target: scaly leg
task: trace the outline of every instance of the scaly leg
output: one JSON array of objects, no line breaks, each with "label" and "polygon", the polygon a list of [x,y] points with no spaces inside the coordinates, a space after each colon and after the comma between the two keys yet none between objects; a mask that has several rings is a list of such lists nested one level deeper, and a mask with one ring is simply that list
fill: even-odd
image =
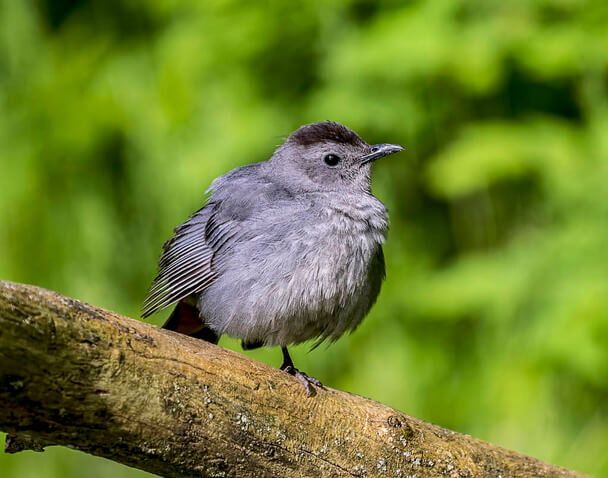
[{"label": "scaly leg", "polygon": [[295,367],[286,347],[281,347],[283,355],[283,363],[280,369],[296,377],[306,388],[307,396],[310,397],[313,391],[313,387],[310,385],[312,384],[322,388],[323,384],[317,378],[311,377],[295,368]]}]

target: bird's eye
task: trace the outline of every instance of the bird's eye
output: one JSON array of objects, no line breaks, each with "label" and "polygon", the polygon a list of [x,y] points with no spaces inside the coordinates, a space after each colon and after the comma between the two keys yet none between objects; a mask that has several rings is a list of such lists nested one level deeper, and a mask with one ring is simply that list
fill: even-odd
[{"label": "bird's eye", "polygon": [[329,166],[333,167],[337,165],[341,160],[341,159],[338,155],[332,154],[328,154],[324,156],[324,162]]}]

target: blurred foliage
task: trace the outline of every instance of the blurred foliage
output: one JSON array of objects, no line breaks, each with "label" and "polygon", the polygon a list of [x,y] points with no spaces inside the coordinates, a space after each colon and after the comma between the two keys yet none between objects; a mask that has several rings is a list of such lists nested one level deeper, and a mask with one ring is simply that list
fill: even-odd
[{"label": "blurred foliage", "polygon": [[[392,225],[385,251],[389,274],[378,304],[357,332],[327,349],[308,354],[306,345],[294,348],[296,364],[329,385],[368,396],[430,421],[580,471],[608,477],[608,3],[604,0],[386,0],[169,2],[161,0],[21,0],[0,0],[0,267],[0,278],[40,285],[135,317],[155,270],[160,247],[173,228],[200,205],[211,179],[237,166],[267,158],[283,137],[302,123],[330,119],[346,123],[371,143],[390,141],[405,144],[409,151],[375,165],[374,192],[390,207]],[[13,478],[80,476],[83,465],[91,476],[135,476],[142,473],[61,448],[37,455],[0,456],[1,475]],[[248,353],[275,366],[281,361],[277,349]],[[239,350],[238,342],[224,338],[222,344]]]}]

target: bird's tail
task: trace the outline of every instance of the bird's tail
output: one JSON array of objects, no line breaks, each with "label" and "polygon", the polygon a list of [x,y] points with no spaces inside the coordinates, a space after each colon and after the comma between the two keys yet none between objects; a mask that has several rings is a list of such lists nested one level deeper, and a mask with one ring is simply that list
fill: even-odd
[{"label": "bird's tail", "polygon": [[204,340],[212,343],[217,344],[219,340],[219,336],[209,328],[201,317],[195,301],[189,298],[180,300],[166,321],[162,326],[162,328],[175,331],[183,334]]}]

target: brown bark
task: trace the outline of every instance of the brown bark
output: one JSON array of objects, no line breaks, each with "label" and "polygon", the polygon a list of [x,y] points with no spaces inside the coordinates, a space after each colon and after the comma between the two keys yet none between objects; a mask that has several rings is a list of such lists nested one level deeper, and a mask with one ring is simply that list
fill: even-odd
[{"label": "brown bark", "polygon": [[293,376],[228,350],[112,313],[40,288],[0,280],[0,429],[21,438],[7,444],[10,451],[49,444],[65,445],[167,477],[235,476],[320,477],[348,476],[553,477],[583,476],[413,418],[380,403],[333,389],[317,389],[317,395],[307,399],[304,388]]}]

